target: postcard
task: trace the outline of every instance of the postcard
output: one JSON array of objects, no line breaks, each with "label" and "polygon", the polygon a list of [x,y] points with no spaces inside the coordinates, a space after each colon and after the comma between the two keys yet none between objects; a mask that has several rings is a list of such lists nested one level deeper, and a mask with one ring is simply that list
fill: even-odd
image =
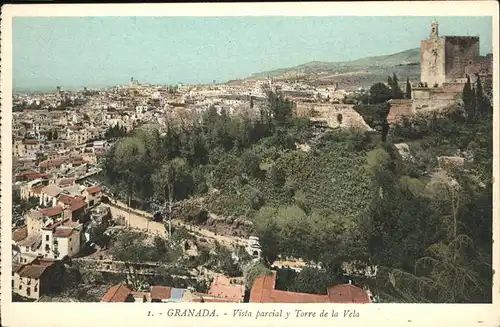
[{"label": "postcard", "polygon": [[302,326],[310,322],[329,325],[404,325],[497,326],[500,322],[499,242],[499,184],[498,3],[493,1],[431,2],[253,3],[50,5],[8,5],[3,8],[1,24],[1,246],[1,317],[4,326],[137,326],[147,324],[171,326]]}]

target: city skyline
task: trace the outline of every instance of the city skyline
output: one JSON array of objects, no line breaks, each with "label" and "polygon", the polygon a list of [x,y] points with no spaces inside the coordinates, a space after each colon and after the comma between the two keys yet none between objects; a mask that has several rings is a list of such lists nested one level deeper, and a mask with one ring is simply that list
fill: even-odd
[{"label": "city skyline", "polygon": [[395,53],[420,46],[420,40],[428,38],[428,27],[431,21],[438,20],[441,35],[480,35],[480,50],[483,55],[492,51],[492,19],[487,17],[423,17],[207,17],[87,17],[83,18],[14,18],[13,23],[13,89],[23,91],[40,91],[53,90],[58,84],[66,89],[103,87],[126,83],[132,77],[140,82],[159,84],[175,84],[181,82],[189,84],[203,84],[247,77],[263,71],[291,67],[313,61],[339,62]]}]

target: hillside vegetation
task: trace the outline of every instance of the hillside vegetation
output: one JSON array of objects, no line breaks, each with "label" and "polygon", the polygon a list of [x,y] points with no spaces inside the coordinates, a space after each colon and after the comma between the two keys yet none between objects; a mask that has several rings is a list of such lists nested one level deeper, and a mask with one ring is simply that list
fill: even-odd
[{"label": "hillside vegetation", "polygon": [[[377,279],[356,278],[356,283],[369,285],[380,301],[403,302],[467,303],[491,301],[492,179],[492,122],[491,107],[481,107],[474,116],[466,118],[456,115],[407,124],[392,130],[389,138],[378,132],[338,131],[324,132],[308,152],[296,148],[298,144],[308,143],[317,132],[306,120],[292,117],[293,104],[285,99],[280,92],[267,88],[267,103],[256,120],[245,116],[233,117],[210,108],[200,122],[188,127],[169,127],[164,136],[153,130],[138,130],[134,135],[120,140],[107,154],[103,164],[107,184],[124,197],[157,203],[168,209],[174,203],[188,198],[209,197],[206,210],[219,215],[241,216],[253,222],[256,234],[260,237],[266,261],[271,262],[278,256],[293,256],[320,263],[321,268],[309,268],[286,282],[281,279],[280,288],[300,291],[321,292],[347,273],[341,268],[344,262],[358,262],[361,266],[378,265]],[[435,158],[443,149],[467,151],[474,159],[465,166],[446,170],[439,168]],[[411,143],[414,159],[408,160],[401,156],[391,140]],[[376,116],[373,122],[379,123],[384,106],[373,104],[380,109],[362,111]],[[313,279],[314,284],[304,282]]]},{"label": "hillside vegetation", "polygon": [[310,77],[320,78],[322,80],[342,83],[348,77],[341,74],[345,73],[365,73],[358,76],[363,84],[363,79],[367,80],[364,84],[370,85],[380,80],[384,80],[385,77],[394,73],[413,79],[419,75],[420,71],[420,49],[416,48],[389,55],[362,58],[357,60],[342,62],[322,62],[316,61],[289,68],[284,68],[253,74],[249,79],[258,79],[272,77],[279,79],[284,78],[290,79],[295,77],[299,74],[304,74]]}]

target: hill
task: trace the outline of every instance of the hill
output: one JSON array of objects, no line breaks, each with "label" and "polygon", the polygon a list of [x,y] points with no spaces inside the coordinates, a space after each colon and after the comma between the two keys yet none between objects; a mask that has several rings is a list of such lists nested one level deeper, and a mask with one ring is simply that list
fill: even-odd
[{"label": "hill", "polygon": [[285,68],[253,74],[247,79],[261,79],[269,76],[278,79],[306,79],[311,83],[317,85],[338,83],[340,88],[350,88],[354,87],[367,86],[379,81],[385,81],[388,75],[395,73],[399,76],[401,80],[407,77],[411,79],[418,79],[420,72],[420,48],[415,48],[388,55],[369,57],[359,59],[351,61],[339,62],[325,62],[315,61],[289,68]]}]

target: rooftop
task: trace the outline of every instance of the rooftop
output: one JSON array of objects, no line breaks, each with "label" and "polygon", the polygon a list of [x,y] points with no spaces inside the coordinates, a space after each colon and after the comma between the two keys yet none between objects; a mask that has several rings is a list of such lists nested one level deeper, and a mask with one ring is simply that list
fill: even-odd
[{"label": "rooftop", "polygon": [[34,261],[33,263],[26,265],[24,265],[20,268],[17,271],[20,277],[24,277],[38,279],[43,275],[47,268],[51,267],[54,263],[43,262],[43,263],[38,262]]},{"label": "rooftop", "polygon": [[51,230],[63,225],[64,223],[69,222],[69,219],[64,219],[66,220],[61,220],[53,223],[43,228],[45,230]]},{"label": "rooftop", "polygon": [[209,292],[210,295],[215,296],[222,298],[226,298],[235,300],[239,301],[243,301],[245,290],[245,285],[231,284],[230,279],[224,276],[220,275],[215,278],[211,285]]},{"label": "rooftop", "polygon": [[85,207],[86,203],[84,200],[78,198],[73,200],[72,199],[69,209],[70,210],[73,212]]},{"label": "rooftop", "polygon": [[49,184],[42,189],[42,192],[48,195],[53,197],[57,197],[62,191],[63,190],[53,184]]},{"label": "rooftop", "polygon": [[28,236],[23,240],[18,243],[19,246],[21,246],[33,248],[37,248],[41,245],[42,241],[42,236],[40,233],[36,233]]},{"label": "rooftop", "polygon": [[101,302],[126,302],[127,298],[132,294],[132,291],[127,287],[121,284],[119,284],[110,288],[106,293],[101,300]]},{"label": "rooftop", "polygon": [[14,242],[19,242],[27,238],[28,234],[27,226],[26,225],[13,230],[12,234],[12,238]]},{"label": "rooftop", "polygon": [[39,211],[42,215],[50,217],[59,215],[61,214],[63,210],[60,206],[56,206],[56,207],[41,209]]},{"label": "rooftop", "polygon": [[328,288],[328,295],[323,295],[304,293],[292,292],[277,290],[275,288],[276,274],[274,271],[273,274],[269,276],[261,276],[256,279],[252,287],[249,302],[254,303],[369,303],[371,302],[367,292],[353,285],[347,284],[339,285]]},{"label": "rooftop", "polygon": [[172,289],[171,287],[161,286],[151,286],[151,299],[166,300],[170,298]]},{"label": "rooftop", "polygon": [[101,188],[97,185],[93,185],[95,186],[92,186],[88,188],[87,187],[87,192],[90,194],[98,193],[101,192]]},{"label": "rooftop", "polygon": [[71,236],[73,232],[73,228],[63,227],[57,227],[54,233],[54,235],[55,237],[64,238]]}]

